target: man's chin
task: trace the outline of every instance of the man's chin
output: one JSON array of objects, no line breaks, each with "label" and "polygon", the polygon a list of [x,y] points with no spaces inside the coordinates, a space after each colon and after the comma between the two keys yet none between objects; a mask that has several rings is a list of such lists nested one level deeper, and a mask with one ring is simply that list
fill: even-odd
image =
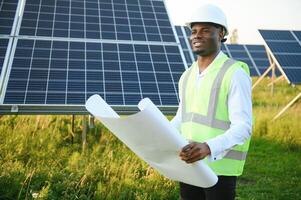
[{"label": "man's chin", "polygon": [[194,50],[193,53],[197,55],[202,56],[206,55],[207,52],[204,50]]}]

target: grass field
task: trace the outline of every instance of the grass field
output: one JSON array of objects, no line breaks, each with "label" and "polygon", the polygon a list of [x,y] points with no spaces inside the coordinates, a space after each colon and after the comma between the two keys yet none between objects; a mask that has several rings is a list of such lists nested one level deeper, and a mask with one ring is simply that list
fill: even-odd
[{"label": "grass field", "polygon": [[[126,147],[122,144],[104,127],[97,121],[95,129],[90,129],[87,135],[87,145],[85,151],[82,150],[81,141],[81,124],[82,117],[76,117],[74,133],[71,130],[71,116],[2,116],[0,123],[0,199],[65,199],[157,199],[178,199],[178,188],[177,183],[168,180],[161,176],[137,157]],[[300,88],[289,87],[285,82],[277,83],[274,96],[271,96],[266,80],[255,89],[253,95],[255,122],[251,144],[243,176],[239,178],[237,190],[237,200],[268,200],[272,199],[287,200],[301,199],[301,107],[300,101],[291,108],[279,119],[274,122],[270,121],[276,113],[295,96],[300,92]],[[74,134],[73,142],[70,137]]]}]

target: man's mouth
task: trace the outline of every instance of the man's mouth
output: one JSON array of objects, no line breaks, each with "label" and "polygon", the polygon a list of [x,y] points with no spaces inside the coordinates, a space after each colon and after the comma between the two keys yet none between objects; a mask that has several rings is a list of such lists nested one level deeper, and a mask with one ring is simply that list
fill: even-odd
[{"label": "man's mouth", "polygon": [[197,40],[192,42],[193,46],[197,48],[203,45],[204,45],[205,42],[200,40]]}]

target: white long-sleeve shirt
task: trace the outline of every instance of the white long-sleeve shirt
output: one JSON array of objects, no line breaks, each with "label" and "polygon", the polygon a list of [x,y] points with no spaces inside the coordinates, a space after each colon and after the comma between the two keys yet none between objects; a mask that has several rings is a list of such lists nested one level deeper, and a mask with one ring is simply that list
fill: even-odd
[{"label": "white long-sleeve shirt", "polygon": [[[229,149],[236,145],[240,145],[244,143],[251,135],[252,129],[252,112],[251,89],[252,84],[251,79],[247,74],[242,68],[239,68],[235,71],[234,71],[230,85],[228,97],[228,103],[229,119],[231,123],[230,127],[225,133],[214,138],[210,139],[206,141],[210,149],[211,153],[207,158],[211,161],[222,159],[225,156]],[[181,96],[180,101],[178,109],[175,117],[171,121],[174,127],[180,130],[181,122],[181,117],[182,113],[181,108]],[[197,74],[196,73],[197,79],[196,85],[200,86],[202,83],[204,75],[206,74],[210,65],[201,73]],[[216,59],[224,54],[221,50],[215,59]]]}]

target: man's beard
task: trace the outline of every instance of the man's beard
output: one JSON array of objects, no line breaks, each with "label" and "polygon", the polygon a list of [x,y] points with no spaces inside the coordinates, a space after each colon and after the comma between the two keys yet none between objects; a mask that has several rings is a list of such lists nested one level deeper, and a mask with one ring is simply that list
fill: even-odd
[{"label": "man's beard", "polygon": [[206,56],[213,52],[213,50],[209,51],[211,50],[208,51],[207,49],[207,51],[204,49],[200,50],[193,50],[193,53],[199,56]]}]

